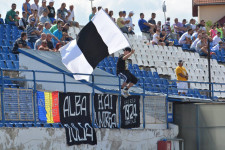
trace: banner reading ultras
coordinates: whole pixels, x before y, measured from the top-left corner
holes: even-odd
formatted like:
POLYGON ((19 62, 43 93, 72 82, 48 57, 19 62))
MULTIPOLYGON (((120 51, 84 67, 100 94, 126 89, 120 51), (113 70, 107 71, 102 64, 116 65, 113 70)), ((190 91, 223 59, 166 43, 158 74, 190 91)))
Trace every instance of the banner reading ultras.
POLYGON ((82 93, 59 93, 59 97, 60 117, 61 122, 65 128, 66 134, 67 143, 70 147, 71 145, 88 144, 93 145, 97 144, 96 132, 95 131, 91 124, 90 113, 90 94, 82 93))
POLYGON ((95 94, 94 99, 95 117, 95 124, 100 128, 117 128, 117 122, 116 117, 117 119, 116 112, 117 97, 116 95, 104 94, 95 94))
POLYGON ((122 97, 121 100, 121 128, 136 128, 140 127, 140 96, 130 96, 127 98, 122 97))

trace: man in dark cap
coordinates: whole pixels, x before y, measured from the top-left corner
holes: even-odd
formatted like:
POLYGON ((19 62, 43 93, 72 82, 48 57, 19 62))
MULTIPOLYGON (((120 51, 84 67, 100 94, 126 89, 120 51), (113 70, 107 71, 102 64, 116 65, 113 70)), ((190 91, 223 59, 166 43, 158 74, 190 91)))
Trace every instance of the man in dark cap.
POLYGON ((129 88, 133 86, 133 85, 137 83, 138 80, 137 79, 133 74, 132 75, 128 69, 128 59, 133 53, 134 55, 135 50, 130 50, 132 49, 128 47, 124 49, 124 54, 120 55, 118 59, 117 66, 117 74, 120 78, 124 80, 124 82, 121 87, 121 93, 125 98, 129 96, 129 91, 128 93, 129 88))
POLYGON ((186 82, 181 82, 183 81, 187 81, 188 79, 188 74, 185 68, 184 66, 183 68, 183 62, 184 61, 180 60, 178 61, 178 65, 175 71, 176 73, 177 78, 178 82, 177 81, 178 94, 180 95, 181 93, 185 95, 187 92, 188 87, 188 83, 186 82))

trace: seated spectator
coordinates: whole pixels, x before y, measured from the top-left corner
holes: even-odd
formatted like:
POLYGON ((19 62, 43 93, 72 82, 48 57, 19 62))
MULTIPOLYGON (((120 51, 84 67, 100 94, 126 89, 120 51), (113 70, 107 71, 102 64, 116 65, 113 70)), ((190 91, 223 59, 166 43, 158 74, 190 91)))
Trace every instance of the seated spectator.
POLYGON ((38 50, 42 43, 42 41, 46 40, 46 36, 47 37, 45 33, 42 33, 41 36, 41 38, 36 41, 34 47, 35 50, 38 50))
POLYGON ((40 22, 39 24, 38 22, 37 28, 40 33, 44 32, 43 31, 43 29, 44 25, 40 22))
POLYGON ((92 12, 89 16, 89 21, 91 21, 91 20, 94 16, 97 10, 96 11, 96 7, 93 7, 92 10, 92 12))
POLYGON ((109 11, 109 15, 111 19, 115 22, 116 22, 115 18, 111 17, 113 16, 113 11, 111 11, 113 10, 109 11))
POLYGON ((198 26, 200 30, 206 31, 205 25, 205 21, 203 19, 202 21, 201 19, 200 24, 196 25, 198 26))
POLYGON ((223 33, 222 24, 218 23, 217 26, 216 30, 217 28, 217 33, 220 32, 221 34, 220 38, 223 39, 223 33))
MULTIPOLYGON (((60 42, 63 42, 65 39, 64 34, 63 36, 62 30, 63 28, 61 24, 58 24, 57 27, 58 29, 56 31, 55 30, 53 34, 58 40, 59 38, 60 42)), ((59 42, 54 39, 53 42, 54 40, 54 45, 55 45, 59 42)))
POLYGON ((200 32, 197 37, 192 43, 190 49, 194 51, 196 51, 196 46, 199 40, 200 41, 202 38, 202 34, 200 32))
POLYGON ((182 21, 183 29, 182 27, 182 31, 184 34, 187 30, 187 28, 186 23, 187 23, 186 19, 183 19, 182 21))
POLYGON ((217 51, 221 51, 223 49, 224 51, 225 47, 225 46, 223 42, 221 41, 211 49, 211 51, 216 53, 217 51))
POLYGON ((69 23, 66 23, 63 27, 62 31, 65 38, 65 41, 70 41, 74 39, 70 36, 69 36, 68 32, 70 25, 69 23))
POLYGON ((56 46, 56 51, 60 51, 58 50, 64 45, 61 43, 57 43, 56 46))
POLYGON ((50 50, 47 45, 47 41, 45 40, 44 39, 41 43, 41 45, 38 49, 38 50, 49 51, 50 51, 50 50))
POLYGON ((179 44, 183 45, 184 44, 191 45, 192 41, 191 38, 191 34, 192 36, 193 31, 194 30, 190 29, 182 35, 179 40, 179 44))
POLYGON ((15 11, 16 7, 16 5, 14 2, 11 6, 12 9, 11 10, 7 12, 6 16, 5 21, 6 24, 15 25, 16 25, 16 21, 17 21, 15 17, 16 13, 15 11))
POLYGON ((37 13, 39 16, 39 7, 40 9, 38 2, 39 4, 39 0, 34 0, 34 4, 31 5, 31 10, 37 10, 38 11, 37 13))
POLYGON ((40 36, 41 32, 39 31, 38 30, 35 26, 35 19, 33 18, 31 18, 30 23, 27 27, 26 31, 27 29, 28 42, 35 43, 39 36, 40 36))
POLYGON ((48 48, 53 51, 57 51, 56 50, 54 47, 52 40, 52 35, 51 34, 47 34, 47 40, 46 38, 48 48))
POLYGON ((152 44, 154 45, 158 45, 165 46, 165 43, 163 42, 158 41, 160 40, 160 29, 157 29, 155 34, 153 36, 152 44))
POLYGON ((128 28, 124 25, 130 22, 127 20, 128 21, 124 21, 123 16, 124 14, 121 10, 119 13, 119 18, 117 20, 117 24, 119 28, 120 28, 123 33, 128 33, 126 34, 130 33, 131 29, 132 28, 128 28))
POLYGON ((46 4, 46 0, 42 0, 42 5, 39 9, 38 15, 41 16, 45 10, 47 13, 48 14, 49 14, 49 10, 46 4))
MULTIPOLYGON (((198 41, 196 46, 196 50, 199 54, 199 55, 203 56, 207 56, 208 54, 208 41, 206 40, 208 40, 207 36, 202 36, 201 40, 198 41)), ((215 52, 213 52, 211 53, 215 55, 215 52)))
POLYGON ((194 18, 190 19, 189 23, 187 24, 186 25, 187 29, 192 29, 192 25, 193 19, 194 18))
POLYGON ((32 14, 31 9, 31 7, 29 1, 31 0, 26 0, 24 4, 23 2, 22 10, 24 13, 24 10, 27 14, 27 16, 30 16, 32 14))
POLYGON ((4 24, 4 20, 3 19, 1 16, 1 13, 0 16, 0 24, 4 24))
POLYGON ((50 32, 53 33, 58 29, 58 25, 60 24, 61 26, 63 22, 60 20, 58 20, 57 23, 50 28, 50 32))
POLYGON ((132 35, 133 34, 135 34, 133 30, 134 30, 134 28, 135 24, 133 24, 132 17, 134 14, 134 12, 132 11, 130 11, 128 17, 124 20, 130 20, 128 21, 130 22, 125 25, 129 28, 131 28, 132 35))
POLYGON ((149 21, 147 22, 151 24, 151 27, 150 27, 153 32, 152 31, 152 35, 154 31, 155 34, 157 28, 155 18, 156 18, 156 14, 154 13, 151 14, 151 19, 147 20, 149 21))
POLYGON ((199 30, 199 26, 198 28, 197 26, 194 32, 191 37, 192 41, 196 41, 194 40, 197 39, 198 35, 203 32, 201 31, 203 30, 199 30))
POLYGON ((30 48, 27 44, 26 40, 27 38, 27 34, 24 32, 22 32, 21 35, 21 37, 16 40, 14 44, 12 52, 15 54, 16 54, 20 53, 18 52, 18 48, 25 48, 30 49, 30 48))
POLYGON ((53 34, 54 33, 51 33, 49 29, 50 29, 51 26, 49 22, 47 22, 46 21, 45 26, 43 30, 43 33, 47 34, 51 34, 52 36, 56 41, 60 42, 61 41, 57 39, 53 34))
POLYGON ((144 18, 144 14, 142 13, 140 13, 140 18, 138 22, 139 27, 142 33, 146 33, 150 35, 146 35, 147 39, 150 40, 151 38, 151 34, 154 33, 152 29, 151 30, 151 26, 153 29, 154 27, 155 26, 147 22, 144 18))
POLYGON ((217 45, 220 41, 222 41, 220 37, 221 37, 221 32, 217 32, 217 34, 213 39, 213 46, 217 45))
POLYGON ((66 8, 66 3, 62 3, 61 6, 57 11, 57 18, 59 18, 65 22, 63 23, 67 23, 68 21, 68 19, 71 14, 66 8), (68 15, 67 16, 65 15, 67 12, 68 15))
POLYGON ((45 22, 49 22, 50 24, 51 21, 48 16, 47 12, 45 11, 43 11, 43 13, 41 17, 40 22, 43 22, 41 23, 45 24, 45 22))
POLYGON ((192 29, 193 30, 195 30, 197 26, 196 25, 196 20, 194 18, 191 23, 192 29))
POLYGON ((165 29, 162 29, 162 32, 160 34, 160 38, 159 42, 161 42, 166 43, 162 45, 171 46, 174 44, 173 42, 168 40, 168 34, 167 34, 165 29))
POLYGON ((34 10, 31 15, 30 15, 28 19, 28 23, 30 23, 32 17, 35 21, 35 26, 37 26, 39 22, 38 10, 34 10))
POLYGON ((52 24, 55 20, 55 8, 53 7, 54 5, 54 0, 50 0, 49 3, 49 5, 47 7, 49 11, 49 12, 48 16, 51 21, 52 24))
POLYGON ((212 29, 208 32, 210 32, 210 37, 213 38, 217 35, 216 25, 214 25, 210 28, 212 29))
POLYGON ((68 19, 68 23, 73 26, 77 26, 75 27, 79 28, 79 23, 75 21, 74 10, 73 11, 74 7, 73 5, 70 5, 69 10, 68 10, 71 14, 68 19))
POLYGON ((15 16, 15 22, 16 26, 19 26, 19 18, 17 14, 15 16))
POLYGON ((23 17, 19 20, 19 29, 24 31, 26 28, 28 24, 27 17, 27 13, 24 11, 22 14, 23 17))
POLYGON ((183 24, 179 22, 178 23, 178 18, 175 18, 174 22, 175 22, 173 25, 174 31, 177 35, 177 39, 178 39, 182 36, 184 28, 183 29, 183 24))

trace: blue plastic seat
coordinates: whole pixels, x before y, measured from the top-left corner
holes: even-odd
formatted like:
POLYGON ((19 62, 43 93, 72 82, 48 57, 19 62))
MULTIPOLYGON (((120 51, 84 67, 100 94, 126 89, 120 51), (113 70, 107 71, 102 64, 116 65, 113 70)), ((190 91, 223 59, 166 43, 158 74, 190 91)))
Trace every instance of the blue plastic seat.
POLYGON ((148 73, 148 77, 153 78, 153 75, 151 71, 146 72, 148 73))
POLYGON ((2 59, 3 60, 10 60, 7 53, 2 53, 0 54, 2 59))
POLYGON ((182 47, 183 50, 189 50, 190 49, 190 45, 188 44, 183 44, 182 47))
POLYGON ((140 70, 138 65, 137 64, 133 64, 133 68, 136 70, 140 70))
POLYGON ((11 60, 6 60, 6 64, 8 69, 16 69, 15 66, 14 67, 11 60))
POLYGON ((13 61, 13 65, 15 66, 15 69, 19 69, 19 61, 13 61))
POLYGON ((114 61, 110 61, 111 68, 112 67, 116 67, 116 63, 115 65, 114 61))
POLYGON ((105 68, 106 72, 107 72, 111 74, 112 74, 112 71, 110 67, 107 67, 105 68))
POLYGON ((112 68, 112 71, 113 75, 117 75, 117 73, 116 68, 112 68))
POLYGON ((1 61, 1 68, 3 69, 7 69, 6 62, 5 61, 1 61))
POLYGON ((155 78, 160 78, 157 72, 153 72, 154 79, 155 78))
POLYGON ((128 64, 128 69, 131 70, 133 70, 133 67, 131 63, 128 64))

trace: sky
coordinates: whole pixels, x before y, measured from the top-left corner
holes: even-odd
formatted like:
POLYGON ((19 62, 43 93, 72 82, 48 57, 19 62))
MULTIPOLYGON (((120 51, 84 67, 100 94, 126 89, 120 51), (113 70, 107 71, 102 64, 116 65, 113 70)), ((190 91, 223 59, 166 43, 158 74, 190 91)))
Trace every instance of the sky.
MULTIPOLYGON (((178 18, 181 23, 182 19, 187 19, 189 23, 189 20, 194 17, 192 17, 192 0, 94 0, 93 2, 93 6, 102 6, 103 8, 107 8, 114 11, 114 18, 118 18, 118 12, 120 11, 124 11, 124 9, 127 13, 130 11, 134 11, 135 13, 133 17, 133 22, 136 26, 135 27, 135 32, 140 35, 140 31, 138 25, 139 15, 141 12, 145 14, 145 19, 147 20, 151 17, 151 13, 154 12, 156 13, 156 21, 160 21, 164 22, 164 14, 162 10, 162 5, 164 1, 165 1, 167 8, 166 17, 170 17, 171 19, 171 25, 173 22, 174 18, 178 18)), ((68 10, 69 5, 73 4, 74 5, 75 13, 75 20, 79 22, 82 26, 83 25, 87 24, 89 19, 88 18, 91 12, 91 4, 90 0, 55 0, 55 2, 54 6, 56 10, 60 7, 61 3, 66 2, 68 10)), ((6 12, 11 9, 11 5, 12 3, 16 3, 17 5, 17 9, 20 13, 20 17, 21 16, 22 8, 22 4, 26 1, 24 0, 0 0, 1 7, 0 12, 2 16, 2 18, 5 18, 6 12)), ((30 0, 30 4, 34 4, 34 0, 30 0)), ((39 5, 41 5, 41 0, 39 0, 39 5)), ((47 0, 47 5, 48 3, 49 0, 47 0)))

